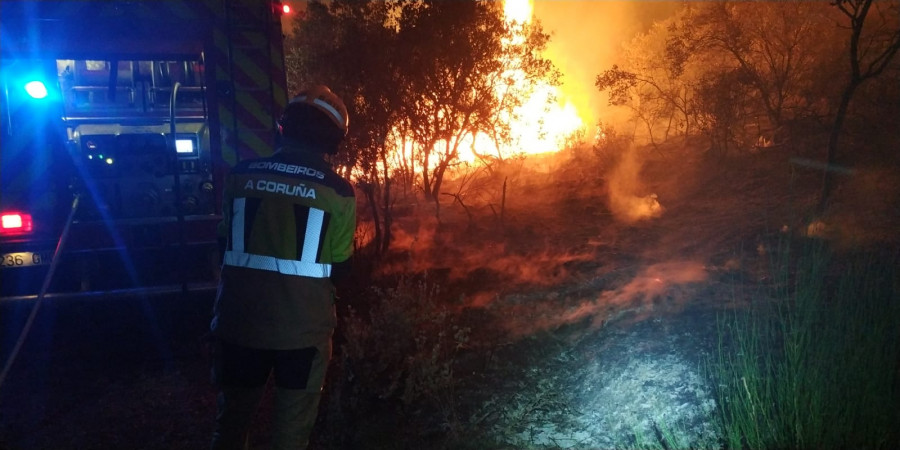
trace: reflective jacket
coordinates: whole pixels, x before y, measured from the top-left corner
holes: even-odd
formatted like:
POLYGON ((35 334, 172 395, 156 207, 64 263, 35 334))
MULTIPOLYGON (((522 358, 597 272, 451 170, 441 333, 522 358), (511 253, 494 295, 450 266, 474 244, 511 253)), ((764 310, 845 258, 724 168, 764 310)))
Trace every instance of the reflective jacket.
POLYGON ((227 176, 223 201, 223 221, 219 229, 227 243, 211 328, 214 335, 227 341, 247 347, 273 349, 294 349, 317 345, 330 338, 335 325, 334 288, 330 278, 333 264, 348 261, 352 253, 356 207, 354 192, 349 182, 337 175, 318 153, 309 152, 297 147, 283 147, 271 157, 239 162, 227 176))

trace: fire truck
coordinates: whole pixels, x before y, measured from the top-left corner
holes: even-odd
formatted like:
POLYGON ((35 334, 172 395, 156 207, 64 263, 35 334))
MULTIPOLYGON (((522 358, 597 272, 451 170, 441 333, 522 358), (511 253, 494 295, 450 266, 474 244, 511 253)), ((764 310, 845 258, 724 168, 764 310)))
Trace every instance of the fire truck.
POLYGON ((222 181, 229 167, 243 159, 269 155, 276 144, 276 119, 287 102, 282 29, 283 4, 265 0, 73 0, 63 1, 3 0, 0 4, 0 123, 0 219, 0 297, 13 298, 96 294, 141 289, 193 289, 213 286, 219 261, 215 229, 221 218, 222 181))

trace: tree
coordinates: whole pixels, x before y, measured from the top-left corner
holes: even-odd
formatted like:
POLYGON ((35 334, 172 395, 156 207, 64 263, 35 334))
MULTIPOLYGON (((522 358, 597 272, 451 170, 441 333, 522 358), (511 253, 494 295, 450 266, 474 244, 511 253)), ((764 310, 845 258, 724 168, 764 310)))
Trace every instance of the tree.
MULTIPOLYGON (((734 122, 735 138, 740 144, 747 145, 763 136, 778 142, 787 139, 792 124, 810 119, 818 120, 830 115, 834 50, 839 37, 827 4, 812 2, 711 2, 694 6, 679 28, 674 30, 672 40, 688 48, 693 58, 705 58, 710 72, 703 77, 707 80, 722 78, 738 84, 720 83, 721 88, 742 91, 739 121, 734 122)), ((711 97, 697 99, 700 105, 712 103, 731 94, 719 93, 707 89, 706 94, 711 97)))
POLYGON ((850 66, 850 73, 841 96, 829 137, 827 149, 827 163, 823 178, 823 185, 819 208, 820 212, 824 212, 833 189, 833 167, 837 159, 838 143, 851 101, 858 88, 865 82, 880 75, 890 64, 900 48, 900 18, 898 14, 900 8, 895 1, 873 5, 873 0, 836 0, 833 4, 849 21, 850 36, 848 53, 850 66))
POLYGON ((323 82, 347 99, 352 121, 344 164, 353 168, 359 186, 369 199, 376 222, 376 239, 381 250, 386 250, 390 242, 392 184, 396 174, 403 180, 411 180, 410 174, 419 171, 426 196, 439 208, 439 196, 443 178, 448 168, 458 159, 460 146, 468 137, 483 133, 502 139, 513 111, 527 92, 528 85, 539 79, 554 78, 553 66, 539 55, 549 38, 537 25, 510 24, 503 20, 501 8, 493 1, 400 0, 363 2, 350 0, 335 0, 328 2, 312 1, 289 43, 288 62, 289 79, 302 83, 323 82))
POLYGON ((439 214, 439 196, 444 176, 451 164, 458 160, 460 147, 466 141, 481 133, 499 140, 509 139, 509 122, 515 119, 514 110, 524 100, 538 80, 556 80, 556 74, 550 62, 539 56, 549 38, 538 25, 515 24, 505 21, 497 2, 485 1, 464 2, 452 1, 428 1, 403 20, 400 30, 401 40, 410 44, 405 53, 409 61, 408 83, 411 96, 403 111, 419 153, 423 187, 426 197, 433 201, 439 214))
POLYGON ((339 160, 333 161, 342 165, 348 175, 352 172, 357 185, 367 199, 375 225, 373 248, 376 253, 384 252, 390 244, 392 219, 391 206, 393 201, 390 166, 387 161, 393 148, 389 138, 399 118, 403 100, 405 84, 400 69, 402 65, 395 18, 410 3, 393 1, 375 2, 361 2, 349 0, 335 0, 327 3, 315 1, 309 3, 305 15, 296 23, 293 36, 287 43, 286 63, 291 87, 295 89, 307 84, 327 84, 345 100, 351 120, 349 133, 339 160))
POLYGON ((834 162, 835 150, 851 98, 859 85, 887 69, 895 54, 900 5, 896 2, 841 1, 830 4, 812 2, 704 2, 686 5, 670 18, 656 25, 626 46, 626 59, 597 77, 597 87, 610 90, 610 103, 632 105, 634 116, 656 130, 668 131, 674 116, 676 126, 684 125, 686 134, 696 130, 711 137, 714 147, 724 152, 732 142, 747 145, 762 136, 781 142, 790 138, 794 124, 831 124, 830 163, 834 162), (851 60, 850 75, 841 75, 848 54, 851 60), (851 42, 845 42, 844 29, 850 29, 851 42))
POLYGON ((679 13, 665 21, 654 24, 649 31, 637 37, 624 47, 625 68, 616 64, 596 77, 595 86, 601 91, 609 90, 609 105, 628 106, 634 118, 644 123, 649 141, 655 145, 658 133, 657 128, 662 127, 662 135, 658 138, 665 140, 674 134, 689 134, 691 126, 690 113, 690 87, 686 82, 685 65, 688 55, 682 52, 685 48, 673 45, 669 41, 669 31, 675 22, 682 19, 679 13))
POLYGON ((691 108, 694 113, 694 118, 697 122, 697 129, 703 132, 710 140, 710 154, 715 157, 724 158, 728 156, 734 142, 739 141, 738 136, 739 131, 743 126, 748 105, 752 96, 750 86, 746 80, 744 72, 738 69, 727 71, 713 71, 703 76, 697 84, 691 108))

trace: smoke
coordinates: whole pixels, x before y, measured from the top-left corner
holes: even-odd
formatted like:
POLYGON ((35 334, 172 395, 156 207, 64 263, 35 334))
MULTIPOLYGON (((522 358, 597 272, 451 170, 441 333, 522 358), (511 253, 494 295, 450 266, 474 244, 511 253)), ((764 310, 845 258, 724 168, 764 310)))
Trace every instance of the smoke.
POLYGON ((660 216, 663 211, 656 194, 643 194, 644 187, 640 179, 640 172, 642 165, 633 146, 629 146, 608 179, 608 185, 609 207, 618 221, 630 224, 646 219, 654 218, 660 216))
POLYGON ((694 298, 694 290, 689 287, 692 283, 699 283, 707 280, 707 272, 703 264, 695 261, 683 261, 677 260, 650 265, 638 273, 631 281, 616 289, 601 291, 596 297, 576 299, 574 304, 564 299, 552 298, 541 301, 522 301, 515 313, 508 314, 509 319, 505 324, 511 336, 527 336, 543 330, 553 330, 562 326, 589 321, 591 330, 602 327, 608 323, 627 316, 634 321, 641 320, 651 315, 660 315, 679 311, 694 298), (561 303, 558 307, 547 308, 547 301, 561 303))
POLYGON ((571 102, 586 125, 593 127, 602 118, 605 123, 615 122, 617 112, 608 105, 606 94, 598 91, 594 84, 596 76, 613 65, 621 63, 622 46, 633 39, 638 34, 645 31, 656 21, 666 18, 674 12, 680 3, 663 1, 605 1, 589 0, 573 1, 551 0, 534 0, 534 16, 551 36, 545 56, 552 60, 563 75, 560 99, 562 103, 571 102))

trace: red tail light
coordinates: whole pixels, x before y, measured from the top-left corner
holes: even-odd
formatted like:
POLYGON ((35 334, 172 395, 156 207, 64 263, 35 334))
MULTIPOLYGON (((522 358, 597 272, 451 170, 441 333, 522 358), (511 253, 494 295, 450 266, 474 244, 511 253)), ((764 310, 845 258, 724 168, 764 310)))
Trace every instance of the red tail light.
POLYGON ((31 215, 29 214, 17 212, 4 212, 0 217, 0 235, 4 236, 30 233, 33 229, 33 223, 31 215))

